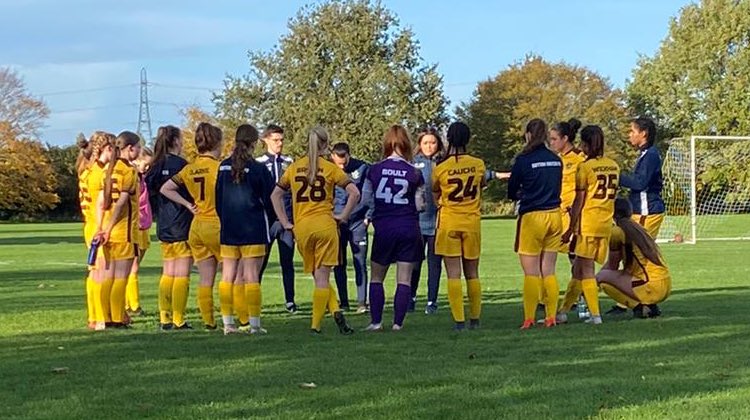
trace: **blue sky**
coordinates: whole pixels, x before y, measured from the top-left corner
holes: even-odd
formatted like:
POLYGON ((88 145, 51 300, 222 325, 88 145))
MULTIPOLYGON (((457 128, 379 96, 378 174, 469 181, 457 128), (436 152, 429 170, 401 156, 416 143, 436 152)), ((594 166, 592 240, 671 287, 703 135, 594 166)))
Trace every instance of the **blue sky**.
MULTIPOLYGON (((16 68, 33 94, 43 96, 52 113, 40 138, 52 144, 71 144, 78 132, 135 130, 138 117, 139 90, 137 85, 141 66, 148 70, 153 130, 160 125, 181 123, 180 109, 192 103, 211 110, 211 89, 220 88, 225 74, 239 75, 248 72, 247 50, 270 50, 287 30, 287 22, 306 1, 224 0, 220 1, 166 0, 157 1, 133 0, 0 0, 0 65, 16 68)), ((427 62, 438 63, 452 108, 470 98, 477 82, 489 78, 532 51, 552 61, 562 60, 591 68, 609 78, 617 87, 624 87, 640 54, 652 55, 667 32, 669 21, 689 0, 580 0, 470 1, 387 0, 383 3, 398 15, 402 26, 412 27, 421 45, 421 55, 427 62)))

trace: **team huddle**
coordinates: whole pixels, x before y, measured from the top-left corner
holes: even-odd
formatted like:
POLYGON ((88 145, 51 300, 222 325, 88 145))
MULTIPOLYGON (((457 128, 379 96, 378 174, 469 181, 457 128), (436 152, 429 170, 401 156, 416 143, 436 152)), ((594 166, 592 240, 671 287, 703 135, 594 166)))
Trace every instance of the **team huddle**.
POLYGON ((480 327, 482 292, 479 273, 482 191, 491 179, 508 180, 508 197, 518 202, 518 221, 515 246, 524 273, 522 330, 535 326, 537 307, 543 306, 545 327, 567 322, 567 313, 577 304, 587 304, 592 324, 602 323, 598 297, 599 287, 620 305, 611 311, 622 312, 631 308, 636 316, 659 316, 658 303, 667 298, 672 287, 669 271, 654 240, 663 219, 660 158, 653 145, 657 129, 647 118, 633 120, 630 141, 642 151, 633 174, 622 173, 618 164, 604 155, 604 134, 597 125, 581 129, 580 150, 573 145, 581 122, 559 122, 550 129, 538 118, 526 125, 526 144, 508 173, 489 171, 482 160, 467 153, 471 132, 462 122, 451 123, 444 141, 433 127, 419 132, 415 147, 406 128, 395 124, 384 133, 382 160, 371 165, 351 157, 347 143, 330 144, 328 132, 320 126, 308 131, 307 154, 295 161, 282 154, 283 128, 271 124, 261 134, 252 124, 237 127, 232 155, 220 161, 224 133, 218 127, 201 122, 194 133, 198 157, 188 163, 182 156, 182 132, 172 125, 159 128, 153 152, 141 146, 139 136, 127 131, 117 136, 97 131, 82 145, 77 165, 85 242, 89 252, 89 271, 86 281, 88 324, 90 329, 129 328, 131 317, 143 315, 139 301, 138 270, 149 244, 149 230, 154 218, 163 263, 158 302, 161 329, 192 329, 185 316, 192 267, 199 271, 198 307, 205 330, 218 329, 214 313, 214 283, 220 262, 221 272, 218 292, 223 333, 266 334, 261 318, 263 304, 261 283, 273 242, 277 242, 287 311, 296 312, 293 259, 295 245, 302 258, 304 272, 314 277, 310 331, 319 335, 327 311, 343 335, 354 333, 343 312, 349 309, 345 261, 347 248, 352 248, 357 289, 357 312, 371 314, 366 331, 382 331, 385 300, 384 280, 391 265, 396 264, 392 330, 402 330, 407 313, 414 311, 422 264, 426 259, 428 286, 426 314, 437 313, 442 262, 447 275, 447 298, 456 331, 480 327), (558 252, 570 255, 573 273, 563 300, 558 305, 559 287, 555 272, 558 252), (370 280, 367 273, 368 225, 374 228, 370 257, 370 280), (254 148, 262 140, 269 152, 255 159, 254 148), (617 197, 620 186, 631 189, 628 199, 617 197), (467 324, 462 276, 465 281, 469 307, 467 324), (333 270, 336 287, 329 281, 333 270), (595 273, 595 262, 604 266, 595 273))

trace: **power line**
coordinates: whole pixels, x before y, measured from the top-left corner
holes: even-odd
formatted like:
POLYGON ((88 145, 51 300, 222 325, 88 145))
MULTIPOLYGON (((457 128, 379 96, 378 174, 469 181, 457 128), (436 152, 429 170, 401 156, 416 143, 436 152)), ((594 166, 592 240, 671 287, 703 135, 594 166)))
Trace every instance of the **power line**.
POLYGON ((93 92, 109 90, 118 89, 129 87, 134 87, 139 85, 135 83, 130 83, 132 84, 116 85, 99 87, 83 89, 62 91, 58 91, 45 93, 38 95, 44 97, 48 96, 71 95, 76 94, 93 92))
POLYGON ((193 90, 210 91, 214 91, 219 90, 222 88, 209 87, 199 86, 183 85, 169 84, 165 84, 156 82, 152 82, 148 85, 164 88, 171 89, 193 90))
POLYGON ((138 105, 138 103, 129 103, 125 104, 118 104, 106 105, 91 107, 80 108, 59 110, 54 110, 50 111, 50 114, 59 114, 80 112, 106 109, 115 108, 130 107, 138 105))

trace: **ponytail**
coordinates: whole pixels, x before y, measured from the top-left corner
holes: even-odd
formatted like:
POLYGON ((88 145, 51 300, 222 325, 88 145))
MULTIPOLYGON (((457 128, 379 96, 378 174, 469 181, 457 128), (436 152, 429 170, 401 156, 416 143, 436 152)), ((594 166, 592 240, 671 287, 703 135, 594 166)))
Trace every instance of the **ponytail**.
POLYGON ((254 126, 247 124, 239 126, 236 131, 235 142, 235 147, 230 157, 231 163, 231 173, 233 182, 239 184, 244 178, 244 170, 248 161, 252 159, 252 153, 255 145, 259 138, 259 132, 254 126))
POLYGON ((75 166, 77 175, 80 176, 83 172, 91 163, 93 148, 92 142, 88 140, 84 137, 82 137, 77 140, 76 146, 79 148, 79 153, 76 160, 75 166))
POLYGON ((547 137, 547 127, 545 122, 542 119, 536 118, 527 123, 525 133, 529 134, 529 138, 526 144, 520 154, 526 154, 534 151, 546 145, 547 137))
POLYGON ((129 146, 132 146, 140 143, 140 139, 137 134, 128 131, 124 131, 119 134, 115 140, 112 157, 107 168, 104 185, 104 208, 105 210, 110 208, 112 204, 112 175, 115 167, 120 157, 121 150, 129 146))
POLYGON ((615 212, 614 216, 615 222, 623 231, 627 240, 625 261, 626 266, 632 263, 634 258, 633 247, 637 247, 646 259, 657 265, 663 266, 662 258, 658 246, 652 237, 647 233, 643 227, 631 220, 632 210, 630 203, 625 198, 617 198, 615 201, 615 212))
POLYGON ((170 150, 175 148, 181 135, 180 129, 171 125, 159 127, 154 146, 154 153, 151 165, 151 169, 155 167, 162 161, 166 159, 166 157, 170 150))
POLYGON ((318 160, 322 149, 328 144, 329 136, 326 130, 321 126, 315 126, 310 132, 308 138, 308 151, 307 156, 309 161, 308 164, 308 170, 307 177, 310 184, 314 183, 318 170, 318 160))

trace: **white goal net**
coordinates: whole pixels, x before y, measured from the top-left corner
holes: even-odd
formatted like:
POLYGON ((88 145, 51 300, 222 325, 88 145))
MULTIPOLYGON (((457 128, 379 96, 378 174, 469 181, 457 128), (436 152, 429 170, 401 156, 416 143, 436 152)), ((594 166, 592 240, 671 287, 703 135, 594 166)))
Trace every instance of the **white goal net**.
POLYGON ((684 138, 676 138, 669 141, 663 164, 664 187, 663 196, 666 207, 666 216, 657 239, 661 242, 678 242, 693 243, 706 240, 750 240, 750 137, 706 136, 692 136, 684 138))

